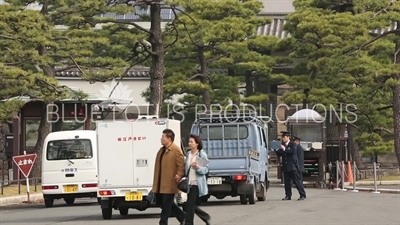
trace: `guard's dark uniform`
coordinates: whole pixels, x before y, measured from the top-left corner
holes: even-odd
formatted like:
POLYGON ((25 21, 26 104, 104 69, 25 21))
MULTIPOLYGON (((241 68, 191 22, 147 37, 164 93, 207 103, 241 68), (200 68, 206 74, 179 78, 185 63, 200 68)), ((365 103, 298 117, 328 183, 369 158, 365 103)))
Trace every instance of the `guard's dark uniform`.
POLYGON ((290 141, 287 145, 283 144, 285 147, 285 149, 277 149, 276 153, 278 157, 282 157, 282 169, 284 173, 285 196, 286 197, 282 200, 290 200, 292 195, 291 184, 292 179, 300 195, 299 201, 305 198, 306 194, 302 183, 300 179, 298 164, 297 153, 297 145, 293 142, 290 141))
POLYGON ((301 182, 303 183, 303 173, 305 173, 306 172, 304 166, 304 148, 299 144, 298 146, 297 144, 297 149, 296 153, 297 153, 298 162, 299 174, 301 182))

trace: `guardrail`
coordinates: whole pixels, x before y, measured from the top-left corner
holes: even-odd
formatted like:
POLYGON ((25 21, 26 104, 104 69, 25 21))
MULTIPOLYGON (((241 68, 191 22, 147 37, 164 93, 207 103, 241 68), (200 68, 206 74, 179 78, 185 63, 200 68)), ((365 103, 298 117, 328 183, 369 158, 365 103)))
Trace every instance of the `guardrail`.
MULTIPOLYGON (((349 190, 352 192, 359 192, 359 188, 356 187, 358 174, 360 171, 357 167, 355 162, 353 162, 351 166, 350 162, 347 166, 347 171, 345 165, 346 162, 342 161, 341 162, 337 161, 336 162, 336 188, 333 189, 336 190, 345 191, 349 190), (352 184, 352 187, 349 187, 345 188, 345 181, 346 177, 347 179, 346 181, 352 184)), ((380 169, 379 164, 374 162, 372 165, 373 175, 373 189, 371 189, 371 193, 378 194, 381 192, 378 189, 378 185, 379 179, 382 185, 382 183, 381 178, 382 180, 382 174, 380 177, 380 169)))

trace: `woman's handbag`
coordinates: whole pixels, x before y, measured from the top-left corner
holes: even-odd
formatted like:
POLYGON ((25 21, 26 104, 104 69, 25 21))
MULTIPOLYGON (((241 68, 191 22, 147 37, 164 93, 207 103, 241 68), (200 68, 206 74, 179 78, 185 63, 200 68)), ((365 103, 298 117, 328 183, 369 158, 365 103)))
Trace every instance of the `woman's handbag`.
POLYGON ((183 192, 186 193, 188 192, 189 185, 188 181, 188 177, 190 169, 190 166, 188 170, 188 171, 185 177, 183 177, 181 181, 180 181, 178 185, 178 189, 183 192))

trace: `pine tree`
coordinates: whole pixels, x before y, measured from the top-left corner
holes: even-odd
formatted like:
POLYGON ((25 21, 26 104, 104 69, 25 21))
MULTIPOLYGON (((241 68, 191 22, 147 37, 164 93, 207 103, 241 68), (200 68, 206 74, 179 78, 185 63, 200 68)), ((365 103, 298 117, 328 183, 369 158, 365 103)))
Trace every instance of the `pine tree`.
POLYGON ((204 104, 208 110, 212 104, 220 104, 226 106, 230 101, 237 105, 243 102, 257 105, 268 100, 268 96, 261 93, 238 93, 238 85, 244 82, 251 83, 244 77, 261 76, 265 79, 275 79, 271 74, 271 68, 276 61, 268 54, 278 41, 275 37, 256 37, 257 28, 271 21, 267 18, 257 17, 263 6, 259 0, 251 0, 242 2, 233 0, 212 1, 208 0, 196 0, 194 1, 177 1, 178 5, 183 8, 185 13, 179 16, 179 20, 169 26, 177 28, 177 36, 172 32, 167 32, 166 37, 169 43, 175 42, 167 51, 167 62, 166 97, 170 99, 173 94, 186 94, 179 100, 187 106, 193 106, 197 104, 204 104), (244 94, 246 98, 242 99, 240 94, 244 94))
MULTIPOLYGON (((296 11, 288 17, 288 29, 296 43, 296 50, 293 55, 297 57, 307 57, 308 62, 302 64, 295 70, 298 76, 288 82, 299 90, 285 96, 285 100, 289 102, 305 100, 310 103, 357 105, 347 109, 357 113, 357 121, 351 125, 357 129, 357 135, 355 139, 366 154, 384 154, 394 149, 390 136, 399 135, 400 129, 396 130, 396 116, 400 112, 389 108, 397 104, 396 91, 399 86, 398 77, 396 70, 397 65, 395 48, 396 44, 396 34, 397 30, 387 31, 379 35, 370 30, 387 28, 393 23, 391 15, 395 13, 399 4, 382 1, 370 6, 369 1, 357 1, 356 3, 346 4, 335 1, 312 1, 299 0, 295 1, 296 11), (388 115, 393 115, 395 128, 393 133, 393 119, 388 115), (304 93, 304 89, 310 90, 304 93)), ((395 142, 395 148, 400 163, 399 143, 395 142)))
MULTIPOLYGON (((43 113, 40 122, 37 142, 33 150, 38 154, 37 162, 41 162, 43 143, 45 138, 50 131, 49 115, 52 113, 51 108, 46 105, 65 98, 73 98, 82 99, 86 97, 85 93, 73 91, 64 87, 59 87, 55 78, 55 73, 74 68, 78 70, 84 79, 107 78, 118 76, 123 72, 122 68, 127 67, 127 63, 119 58, 114 58, 101 53, 111 49, 109 38, 101 33, 91 29, 86 19, 89 15, 94 16, 98 13, 96 6, 108 7, 104 1, 81 2, 77 1, 64 1, 58 2, 42 1, 42 9, 38 11, 24 9, 30 1, 10 0, 8 5, 0 5, 1 16, 0 21, 0 47, 3 54, 0 58, 0 75, 2 90, 0 94, 3 99, 15 96, 28 96, 34 99, 39 99, 43 101, 41 109, 43 113), (66 25, 70 28, 65 31, 56 30, 54 26, 60 24, 66 25)), ((0 109, 2 119, 10 118, 10 112, 17 112, 23 103, 16 98, 14 100, 5 102, 0 109)), ((36 178, 40 176, 40 163, 36 163, 33 173, 36 178)))

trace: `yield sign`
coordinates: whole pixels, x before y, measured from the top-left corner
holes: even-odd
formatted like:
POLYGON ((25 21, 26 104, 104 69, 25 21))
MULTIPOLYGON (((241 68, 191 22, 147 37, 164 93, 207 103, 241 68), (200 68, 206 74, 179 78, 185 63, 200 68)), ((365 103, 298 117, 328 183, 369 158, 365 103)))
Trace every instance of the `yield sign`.
POLYGON ((35 154, 26 154, 28 155, 24 155, 14 156, 13 159, 14 163, 16 164, 23 175, 27 178, 29 175, 31 171, 37 157, 37 155, 35 154))

